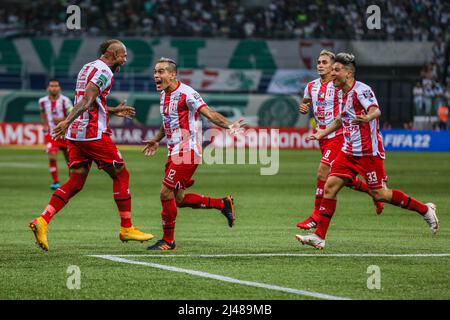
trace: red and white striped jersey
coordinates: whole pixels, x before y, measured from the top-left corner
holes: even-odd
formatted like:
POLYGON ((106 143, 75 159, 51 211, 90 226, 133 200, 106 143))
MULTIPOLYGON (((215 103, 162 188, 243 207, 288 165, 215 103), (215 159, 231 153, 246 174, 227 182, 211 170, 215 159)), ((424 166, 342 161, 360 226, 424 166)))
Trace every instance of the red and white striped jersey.
POLYGON ((343 95, 341 109, 341 115, 344 132, 344 144, 342 150, 345 154, 350 154, 354 156, 369 156, 367 155, 379 156, 384 159, 385 153, 381 135, 379 131, 379 122, 378 118, 368 122, 357 125, 352 125, 351 121, 355 119, 359 115, 363 115, 367 113, 371 107, 379 108, 377 100, 371 88, 367 85, 359 81, 355 81, 353 86, 348 93, 343 95))
POLYGON ((45 113, 50 133, 56 126, 55 119, 64 120, 70 112, 73 107, 71 100, 67 97, 61 94, 56 100, 51 100, 48 95, 39 99, 39 105, 40 111, 45 113))
POLYGON ((201 123, 199 120, 198 111, 207 105, 202 98, 194 89, 189 86, 179 82, 177 88, 173 91, 169 93, 162 91, 160 97, 160 110, 168 146, 169 156, 175 155, 179 155, 193 150, 197 156, 201 156, 202 152, 201 137, 201 123))
MULTIPOLYGON (((324 129, 332 123, 339 114, 340 109, 339 106, 339 98, 342 93, 339 89, 334 87, 333 81, 329 81, 325 83, 322 83, 320 77, 308 83, 304 91, 304 99, 310 99, 312 102, 315 120, 319 129, 324 129)), ((342 134, 342 127, 336 131, 331 133, 322 139, 330 139, 342 134)))
POLYGON ((70 126, 65 137, 70 140, 83 141, 97 140, 101 138, 102 133, 112 134, 109 124, 109 118, 106 101, 106 98, 109 93, 114 81, 113 72, 100 58, 83 66, 78 75, 77 80, 75 94, 75 104, 82 100, 88 83, 91 82, 99 88, 99 94, 96 99, 94 104, 86 111, 77 118, 70 126))

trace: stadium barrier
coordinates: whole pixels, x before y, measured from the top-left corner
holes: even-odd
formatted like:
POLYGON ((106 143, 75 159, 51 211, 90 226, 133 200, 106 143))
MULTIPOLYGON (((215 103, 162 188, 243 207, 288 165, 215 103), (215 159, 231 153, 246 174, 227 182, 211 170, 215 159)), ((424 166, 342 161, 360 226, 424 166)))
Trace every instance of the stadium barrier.
MULTIPOLYGON (((274 142, 278 145, 280 149, 308 150, 319 149, 318 141, 306 141, 306 137, 310 136, 311 131, 305 128, 250 128, 245 139, 243 138, 232 138, 227 135, 221 135, 223 131, 216 129, 203 132, 205 144, 212 142, 218 147, 254 147, 267 146, 274 142)), ((386 151, 450 152, 450 131, 425 131, 403 130, 381 130, 386 151)), ((16 145, 29 146, 40 145, 44 144, 44 138, 43 125, 39 123, 10 123, 0 122, 0 146, 16 145)), ((113 139, 117 144, 124 145, 142 145, 142 140, 149 139, 153 137, 159 130, 159 126, 113 126, 113 139)))

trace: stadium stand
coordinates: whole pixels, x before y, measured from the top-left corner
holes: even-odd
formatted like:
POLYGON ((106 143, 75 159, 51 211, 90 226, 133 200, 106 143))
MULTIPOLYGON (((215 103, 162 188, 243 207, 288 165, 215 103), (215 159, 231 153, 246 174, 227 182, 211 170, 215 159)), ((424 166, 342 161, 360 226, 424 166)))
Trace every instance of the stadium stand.
POLYGON ((448 29, 450 18, 450 2, 441 0, 407 0, 379 1, 357 0, 302 1, 290 0, 258 1, 178 0, 174 1, 160 0, 133 0, 103 1, 99 0, 81 1, 42 0, 32 1, 3 1, 0 10, 0 37, 21 35, 34 36, 67 35, 65 8, 71 4, 79 5, 83 13, 83 27, 78 34, 97 36, 179 36, 186 37, 265 38, 288 39, 296 38, 311 39, 325 38, 334 39, 367 40, 399 40, 434 41, 443 36, 448 29), (387 26, 380 31, 374 32, 363 32, 366 27, 364 19, 367 7, 374 4, 378 5, 383 13, 383 22, 387 26))

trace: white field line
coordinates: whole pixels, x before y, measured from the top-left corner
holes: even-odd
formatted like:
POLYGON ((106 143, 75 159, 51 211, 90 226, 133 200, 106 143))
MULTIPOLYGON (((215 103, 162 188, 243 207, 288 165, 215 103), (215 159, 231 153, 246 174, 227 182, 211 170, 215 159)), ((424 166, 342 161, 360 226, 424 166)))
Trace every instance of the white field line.
POLYGON ((203 258, 215 258, 238 257, 450 257, 450 253, 410 254, 394 254, 372 253, 363 253, 359 254, 357 253, 329 254, 321 253, 313 254, 291 253, 256 253, 252 254, 192 254, 188 255, 178 254, 140 254, 118 255, 91 255, 94 257, 141 257, 164 258, 184 257, 203 258))
POLYGON ((144 262, 126 259, 115 256, 101 255, 91 255, 91 257, 96 257, 116 262, 150 267, 174 272, 183 273, 195 276, 206 278, 242 285, 284 292, 304 296, 329 300, 350 300, 349 298, 334 296, 315 292, 307 291, 284 287, 262 283, 257 282, 240 280, 233 278, 199 271, 181 268, 165 265, 147 262, 144 262))
POLYGON ((3 168, 43 168, 47 168, 47 166, 43 164, 26 163, 10 162, 0 162, 0 167, 3 168))

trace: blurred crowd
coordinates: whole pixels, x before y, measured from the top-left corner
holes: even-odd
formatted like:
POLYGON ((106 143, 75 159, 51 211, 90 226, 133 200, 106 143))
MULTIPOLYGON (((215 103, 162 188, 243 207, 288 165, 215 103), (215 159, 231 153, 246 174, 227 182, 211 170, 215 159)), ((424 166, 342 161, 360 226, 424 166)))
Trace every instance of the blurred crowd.
POLYGON ((66 28, 66 9, 68 5, 75 4, 81 8, 81 33, 90 35, 139 36, 188 36, 238 38, 265 38, 288 39, 296 38, 309 39, 325 38, 358 40, 359 39, 433 41, 445 34, 448 29, 450 18, 450 2, 443 0, 392 0, 388 1, 360 0, 262 0, 258 1, 250 0, 117 0, 113 1, 99 0, 50 0, 18 1, 4 0, 0 9, 0 36, 31 35, 58 35, 77 34, 66 28), (366 24, 368 16, 366 12, 368 5, 379 5, 381 12, 381 30, 368 30, 366 24))
POLYGON ((433 44, 433 55, 432 60, 423 67, 421 71, 421 81, 417 82, 413 90, 413 96, 415 108, 415 115, 422 116, 437 116, 438 120, 437 126, 441 129, 446 129, 448 120, 448 111, 450 103, 450 64, 449 66, 450 54, 449 41, 440 39, 433 44))

